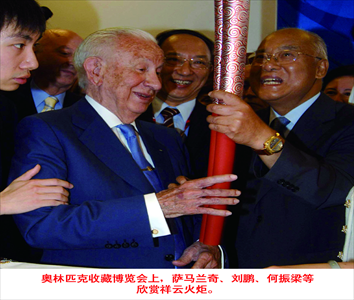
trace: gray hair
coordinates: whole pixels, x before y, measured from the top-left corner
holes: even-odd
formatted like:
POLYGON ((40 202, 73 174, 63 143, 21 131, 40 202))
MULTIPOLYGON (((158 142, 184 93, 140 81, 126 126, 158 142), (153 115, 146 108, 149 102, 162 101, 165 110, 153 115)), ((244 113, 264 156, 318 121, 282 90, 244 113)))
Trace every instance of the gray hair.
POLYGON ((324 59, 328 60, 327 46, 326 45, 323 39, 317 34, 313 32, 299 28, 287 27, 288 28, 283 28, 273 32, 270 35, 276 32, 286 30, 296 30, 301 31, 307 34, 308 34, 309 37, 311 42, 312 42, 312 46, 315 52, 315 55, 324 59))
POLYGON ((313 32, 307 31, 306 31, 310 36, 312 39, 314 45, 315 51, 317 56, 322 58, 328 60, 328 56, 327 47, 323 39, 317 34, 313 32))
POLYGON ((144 31, 139 29, 127 28, 121 28, 116 27, 112 28, 108 28, 97 31, 91 34, 87 37, 85 39, 76 50, 74 56, 74 65, 77 71, 78 75, 78 82, 79 86, 85 90, 89 83, 87 79, 86 72, 84 68, 84 63, 87 58, 95 56, 108 59, 111 49, 119 50, 119 47, 123 47, 125 45, 119 43, 120 38, 125 37, 133 37, 148 41, 151 41, 157 44, 155 38, 150 34, 144 31))

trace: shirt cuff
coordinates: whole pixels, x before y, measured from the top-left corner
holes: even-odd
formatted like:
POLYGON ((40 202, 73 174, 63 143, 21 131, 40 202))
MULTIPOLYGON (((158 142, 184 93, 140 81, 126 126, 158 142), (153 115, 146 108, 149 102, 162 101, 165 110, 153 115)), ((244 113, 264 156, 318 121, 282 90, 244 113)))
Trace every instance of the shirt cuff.
POLYGON ((148 215, 149 222, 152 235, 153 238, 170 235, 171 233, 167 224, 166 220, 164 216, 161 208, 159 204, 155 193, 150 193, 152 194, 148 194, 144 195, 145 203, 148 215))
POLYGON ((221 269, 224 269, 224 253, 222 248, 219 244, 218 246, 219 247, 221 254, 221 269))

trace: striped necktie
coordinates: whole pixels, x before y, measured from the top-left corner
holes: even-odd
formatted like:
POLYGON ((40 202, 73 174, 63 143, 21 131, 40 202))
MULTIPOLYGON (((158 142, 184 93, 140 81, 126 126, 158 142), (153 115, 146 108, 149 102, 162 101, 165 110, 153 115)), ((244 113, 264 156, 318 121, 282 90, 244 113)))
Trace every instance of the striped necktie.
POLYGON ((180 113, 178 109, 169 107, 165 107, 161 112, 162 117, 163 115, 164 121, 162 125, 163 125, 170 128, 170 127, 174 127, 173 117, 178 114, 180 113))
POLYGON ((44 112, 54 110, 54 108, 56 104, 58 101, 58 99, 57 98, 53 96, 50 96, 45 99, 45 105, 41 112, 44 112))

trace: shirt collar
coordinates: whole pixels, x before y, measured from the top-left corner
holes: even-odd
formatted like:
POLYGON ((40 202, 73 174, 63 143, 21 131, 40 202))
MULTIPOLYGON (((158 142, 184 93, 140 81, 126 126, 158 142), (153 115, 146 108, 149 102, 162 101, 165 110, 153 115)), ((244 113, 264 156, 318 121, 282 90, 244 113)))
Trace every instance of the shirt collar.
MULTIPOLYGON (((285 115, 284 115, 290 122, 286 127, 290 130, 294 127, 297 122, 307 109, 316 101, 320 94, 321 93, 319 93, 314 96, 300 105, 296 107, 289 112, 285 115)), ((269 125, 276 118, 282 116, 279 114, 271 108, 270 112, 269 125)))
POLYGON ((179 110, 180 114, 185 122, 187 121, 196 104, 196 99, 191 100, 174 107, 169 105, 168 104, 157 97, 155 97, 152 103, 152 107, 155 119, 157 118, 163 109, 167 107, 176 108, 179 110))
MULTIPOLYGON (((50 95, 46 92, 40 89, 32 79, 30 84, 32 96, 36 107, 43 103, 46 98, 53 95, 50 95)), ((58 100, 61 105, 63 105, 66 92, 54 96, 58 99, 58 100)))
MULTIPOLYGON (((85 97, 88 102, 95 110, 101 117, 110 128, 113 128, 123 123, 119 118, 105 107, 99 103, 91 97, 87 95, 85 97)), ((134 120, 131 124, 134 126, 137 131, 136 125, 134 120)))

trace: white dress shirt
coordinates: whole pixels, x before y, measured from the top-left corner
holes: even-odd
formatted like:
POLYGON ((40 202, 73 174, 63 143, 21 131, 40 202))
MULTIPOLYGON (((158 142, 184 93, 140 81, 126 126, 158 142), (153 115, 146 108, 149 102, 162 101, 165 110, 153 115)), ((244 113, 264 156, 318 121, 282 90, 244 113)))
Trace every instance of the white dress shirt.
POLYGON ((353 87, 350 94, 348 103, 350 104, 354 104, 354 85, 353 87))
MULTIPOLYGON (((150 226, 152 233, 152 237, 157 237, 169 235, 171 234, 169 228, 167 224, 161 208, 156 197, 155 193, 153 193, 144 195, 145 202, 147 210, 150 226)), ((126 140, 124 136, 121 132, 116 126, 123 124, 119 118, 114 114, 106 108, 97 102, 92 98, 87 95, 85 97, 88 102, 96 111, 102 118, 129 152, 130 150, 126 140)), ((140 145, 145 157, 154 168, 154 164, 142 140, 139 135, 137 137, 140 145)), ((135 122, 131 123, 138 133, 135 122)))

